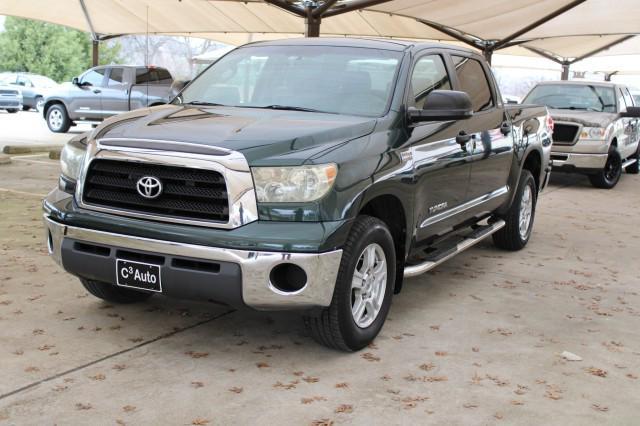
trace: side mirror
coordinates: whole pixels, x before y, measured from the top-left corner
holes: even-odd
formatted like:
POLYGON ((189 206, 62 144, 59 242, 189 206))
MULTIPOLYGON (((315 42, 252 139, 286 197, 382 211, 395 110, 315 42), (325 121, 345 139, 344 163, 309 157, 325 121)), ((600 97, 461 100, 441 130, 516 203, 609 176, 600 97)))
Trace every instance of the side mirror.
POLYGON ((630 118, 640 118, 640 107, 627 107, 627 111, 620 113, 621 117, 630 118))
POLYGON ((473 116, 473 109, 471 100, 466 92, 447 90, 435 90, 430 93, 426 97, 423 109, 409 108, 408 114, 410 122, 441 121, 462 120, 467 119, 473 116))
POLYGON ((171 97, 174 97, 178 95, 182 90, 185 87, 189 84, 191 80, 174 80, 170 88, 170 93, 171 97))
POLYGON ((72 82, 73 85, 79 86, 79 81, 78 77, 73 77, 72 82))

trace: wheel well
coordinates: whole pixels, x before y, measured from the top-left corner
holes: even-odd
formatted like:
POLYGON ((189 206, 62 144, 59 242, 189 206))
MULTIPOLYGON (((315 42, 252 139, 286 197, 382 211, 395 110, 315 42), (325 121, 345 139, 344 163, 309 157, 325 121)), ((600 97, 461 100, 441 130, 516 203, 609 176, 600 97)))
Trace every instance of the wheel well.
POLYGON ((360 210, 359 214, 375 217, 385 223, 389 229, 393 239, 396 252, 396 276, 394 293, 399 293, 403 283, 405 256, 406 228, 406 215, 402 204, 398 198, 392 195, 381 195, 371 200, 360 210))
POLYGON ((540 154, 536 151, 532 151, 526 158, 523 166, 523 170, 527 170, 531 172, 534 178, 536 184, 536 188, 540 191, 540 181, 539 183, 541 172, 541 159, 540 154))
POLYGON ((49 101, 45 104, 42 112, 44 117, 46 118, 47 112, 49 108, 56 104, 60 104, 60 105, 64 106, 63 102, 62 102, 58 100, 51 100, 53 101, 49 101))

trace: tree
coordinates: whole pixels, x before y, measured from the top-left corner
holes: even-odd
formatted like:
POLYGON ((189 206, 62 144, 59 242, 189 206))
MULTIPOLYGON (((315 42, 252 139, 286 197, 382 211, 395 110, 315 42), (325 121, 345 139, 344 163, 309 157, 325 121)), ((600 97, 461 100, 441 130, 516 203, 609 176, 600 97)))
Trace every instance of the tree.
MULTIPOLYGON (((57 81, 68 81, 91 66, 91 40, 88 34, 61 26, 42 22, 12 17, 7 17, 5 21, 5 32, 0 33, 0 71, 19 71, 32 72, 47 76, 57 81)), ((106 64, 120 61, 120 45, 116 42, 100 43, 100 64, 106 64)))

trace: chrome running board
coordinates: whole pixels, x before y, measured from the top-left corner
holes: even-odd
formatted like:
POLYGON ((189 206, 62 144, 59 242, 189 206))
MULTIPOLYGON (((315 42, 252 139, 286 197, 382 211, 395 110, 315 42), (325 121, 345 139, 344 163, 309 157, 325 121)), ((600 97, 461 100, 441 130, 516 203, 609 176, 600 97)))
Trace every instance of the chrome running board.
POLYGON ((635 159, 631 159, 629 160, 628 160, 622 164, 622 169, 626 169, 629 166, 637 162, 639 160, 635 159))
POLYGON ((408 266, 404 268, 404 277, 408 278, 420 275, 432 269, 483 240, 499 230, 505 226, 504 220, 498 220, 491 224, 482 226, 477 229, 451 249, 444 252, 436 253, 429 259, 420 264, 408 266))

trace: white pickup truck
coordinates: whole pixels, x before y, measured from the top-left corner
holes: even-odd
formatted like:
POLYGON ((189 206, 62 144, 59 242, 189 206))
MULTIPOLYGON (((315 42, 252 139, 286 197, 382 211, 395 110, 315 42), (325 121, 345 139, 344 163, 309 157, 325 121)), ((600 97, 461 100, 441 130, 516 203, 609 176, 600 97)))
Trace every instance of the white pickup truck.
POLYGON ((612 188, 618 183, 623 170, 632 174, 638 174, 640 161, 639 124, 640 110, 626 86, 607 82, 567 81, 538 83, 524 99, 523 103, 544 105, 548 107, 554 122, 553 141, 551 157, 554 171, 585 173, 595 187, 608 189, 612 188))

